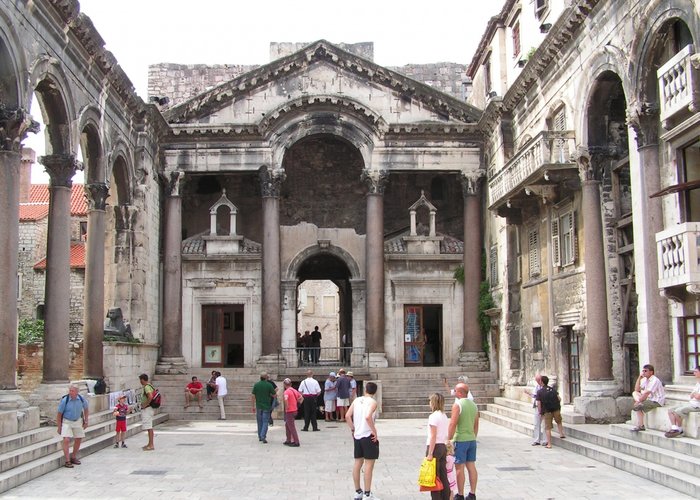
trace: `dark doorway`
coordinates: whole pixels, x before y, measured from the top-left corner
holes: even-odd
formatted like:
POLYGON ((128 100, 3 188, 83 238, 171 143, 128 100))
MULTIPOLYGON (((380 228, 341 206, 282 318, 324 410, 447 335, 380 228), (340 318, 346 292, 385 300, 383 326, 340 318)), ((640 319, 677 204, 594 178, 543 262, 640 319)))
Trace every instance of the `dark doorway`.
POLYGON ((404 366, 442 366, 442 305, 405 305, 404 310, 404 366))
POLYGON ((581 393, 580 378, 580 353, 579 338, 570 326, 566 327, 568 331, 568 365, 569 387, 569 402, 573 402, 575 397, 579 397, 581 393))
POLYGON ((233 304, 220 305, 208 305, 202 306, 202 367, 244 367, 244 305, 233 304))

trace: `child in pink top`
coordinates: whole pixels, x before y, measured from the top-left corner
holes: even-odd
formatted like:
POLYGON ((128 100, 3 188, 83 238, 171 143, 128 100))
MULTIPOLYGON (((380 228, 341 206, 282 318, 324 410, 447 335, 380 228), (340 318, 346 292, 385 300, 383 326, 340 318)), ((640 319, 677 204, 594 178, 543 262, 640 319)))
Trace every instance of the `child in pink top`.
POLYGON ((455 465, 454 447, 452 441, 447 441, 447 450, 446 463, 447 475, 449 482, 449 487, 451 491, 450 499, 454 498, 454 495, 458 492, 455 465))

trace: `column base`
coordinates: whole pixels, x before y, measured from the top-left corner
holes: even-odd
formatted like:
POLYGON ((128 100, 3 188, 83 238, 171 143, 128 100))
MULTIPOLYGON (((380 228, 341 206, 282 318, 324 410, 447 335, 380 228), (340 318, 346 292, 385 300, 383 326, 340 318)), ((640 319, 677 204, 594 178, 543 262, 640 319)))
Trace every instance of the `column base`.
POLYGON ((626 421, 629 417, 632 397, 622 397, 622 390, 614 380, 589 381, 582 387, 582 396, 574 398, 574 407, 575 411, 585 416, 587 423, 607 424, 612 423, 621 423, 626 421))
POLYGON ((458 365, 465 368, 470 371, 490 371, 490 363, 487 354, 482 351, 477 352, 461 352, 458 361, 458 365))
POLYGON ((42 420, 46 419, 51 422, 55 421, 58 405, 61 398, 69 392, 70 381, 51 382, 53 383, 42 382, 29 397, 29 403, 33 406, 38 406, 42 420))
POLYGON ((256 363, 259 372, 266 372, 274 379, 278 378, 278 373, 283 372, 287 365, 286 358, 281 354, 269 354, 267 355, 263 355, 259 357, 256 363))
POLYGON ((388 361, 385 353, 368 353, 368 368, 384 368, 388 367, 388 361))
POLYGON ((185 361, 184 357, 161 357, 157 363, 155 369, 156 374, 170 375, 171 374, 186 374, 188 371, 188 367, 185 361))
POLYGON ((29 405, 27 401, 22 397, 19 391, 15 389, 16 390, 0 390, 0 411, 9 410, 13 410, 27 408, 29 405))

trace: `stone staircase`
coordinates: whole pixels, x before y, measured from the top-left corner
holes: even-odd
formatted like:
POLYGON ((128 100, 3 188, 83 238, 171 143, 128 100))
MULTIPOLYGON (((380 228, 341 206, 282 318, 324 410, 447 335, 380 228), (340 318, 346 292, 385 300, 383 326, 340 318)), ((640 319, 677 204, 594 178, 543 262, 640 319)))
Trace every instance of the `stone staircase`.
POLYGON ((488 372, 468 372, 459 367, 402 367, 404 368, 371 369, 372 378, 381 381, 381 390, 382 418, 427 418, 430 413, 428 398, 432 393, 438 392, 445 396, 445 410, 448 411, 454 400, 450 395, 450 390, 445 388, 444 381, 445 376, 451 389, 456 385, 458 376, 465 375, 469 377, 470 389, 478 406, 482 409, 496 397, 501 395, 494 373, 488 372))
MULTIPOLYGON (((61 439, 55 426, 43 426, 6 435, 0 438, 0 494, 10 489, 63 466, 64 462, 61 439)), ((89 400, 89 425, 86 431, 86 436, 81 443, 80 456, 85 457, 113 444, 115 419, 109 408, 106 396, 93 396, 82 395, 89 400)), ((127 437, 132 436, 141 431, 141 420, 140 413, 130 413, 127 418, 127 437)), ((154 424, 163 423, 169 416, 161 410, 154 419, 154 424)), ((17 410, 18 413, 24 410, 17 410)))
MULTIPOLYGON (((625 424, 602 425, 586 424, 583 416, 575 413, 570 405, 563 405, 562 410, 566 439, 559 438, 555 428, 553 432, 553 446, 561 447, 658 483, 695 498, 700 498, 700 441, 689 438, 666 439, 661 432, 652 430, 636 433, 631 431, 631 425, 625 424)), ((482 418, 508 428, 531 436, 533 431, 533 410, 530 403, 506 398, 496 398, 481 414, 482 418)))

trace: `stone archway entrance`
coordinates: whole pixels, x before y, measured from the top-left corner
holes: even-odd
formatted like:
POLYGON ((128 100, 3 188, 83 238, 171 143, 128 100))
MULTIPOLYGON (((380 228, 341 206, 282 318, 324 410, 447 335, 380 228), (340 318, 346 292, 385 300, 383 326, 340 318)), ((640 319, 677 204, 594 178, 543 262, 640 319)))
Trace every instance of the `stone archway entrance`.
POLYGON ((297 356, 302 365, 318 365, 329 364, 334 366, 350 363, 352 348, 352 289, 350 283, 350 271, 343 260, 332 254, 320 253, 311 256, 304 260, 297 272, 298 283, 297 288, 296 331, 302 334, 301 338, 297 337, 297 356), (317 326, 320 335, 313 333, 317 326))

